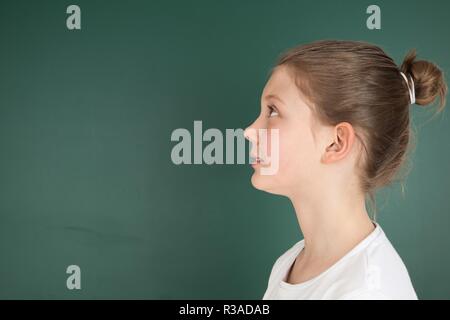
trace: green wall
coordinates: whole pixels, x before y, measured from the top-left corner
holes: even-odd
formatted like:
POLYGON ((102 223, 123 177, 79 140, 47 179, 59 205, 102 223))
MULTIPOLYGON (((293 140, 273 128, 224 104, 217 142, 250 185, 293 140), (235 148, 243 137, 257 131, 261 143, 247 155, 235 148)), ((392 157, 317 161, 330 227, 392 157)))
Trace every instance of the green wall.
MULTIPOLYGON (((203 128, 245 128, 258 115, 260 95, 269 70, 281 52, 294 45, 321 39, 362 40, 378 44, 400 64, 408 49, 416 48, 420 58, 436 61, 447 74, 450 70, 449 51, 450 1, 376 1, 381 8, 382 30, 368 30, 366 25, 368 1, 106 1, 91 0, 63 1, 24 1, 2 0, 0 4, 0 298, 46 298, 262 299, 274 260, 295 242, 302 238, 292 206, 286 198, 258 191, 251 186, 250 179, 253 169, 247 165, 174 165, 171 161, 171 132, 177 128, 186 128, 193 133, 193 120, 203 120, 203 128), (82 30, 69 31, 66 27, 66 7, 71 4, 80 5, 82 30), (81 266, 82 290, 67 290, 66 267, 73 264, 81 266)), ((450 204, 450 122, 446 113, 423 126, 432 113, 414 106, 412 116, 417 132, 417 147, 412 159, 413 169, 406 182, 406 196, 402 196, 399 184, 378 193, 378 220, 405 262, 420 299, 450 298, 450 204)))

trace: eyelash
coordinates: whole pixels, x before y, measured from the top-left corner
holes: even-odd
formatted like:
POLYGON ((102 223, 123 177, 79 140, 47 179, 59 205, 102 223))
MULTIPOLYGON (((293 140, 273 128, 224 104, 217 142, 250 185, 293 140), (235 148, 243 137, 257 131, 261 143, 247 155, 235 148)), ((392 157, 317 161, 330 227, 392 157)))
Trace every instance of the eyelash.
POLYGON ((278 117, 279 114, 277 110, 274 106, 270 105, 268 106, 269 110, 269 117, 272 117, 272 112, 275 112, 278 117))

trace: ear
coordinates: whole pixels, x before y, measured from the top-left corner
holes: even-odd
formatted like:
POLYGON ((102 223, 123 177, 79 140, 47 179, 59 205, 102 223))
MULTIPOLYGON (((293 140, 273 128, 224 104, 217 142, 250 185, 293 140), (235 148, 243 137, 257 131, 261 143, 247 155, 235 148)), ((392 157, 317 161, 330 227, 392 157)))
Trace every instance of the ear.
POLYGON ((333 142, 327 146, 322 158, 322 163, 330 163, 338 161, 346 157, 350 152, 354 142, 355 137, 355 133, 353 127, 350 123, 346 122, 342 122, 334 127, 333 132, 333 142))

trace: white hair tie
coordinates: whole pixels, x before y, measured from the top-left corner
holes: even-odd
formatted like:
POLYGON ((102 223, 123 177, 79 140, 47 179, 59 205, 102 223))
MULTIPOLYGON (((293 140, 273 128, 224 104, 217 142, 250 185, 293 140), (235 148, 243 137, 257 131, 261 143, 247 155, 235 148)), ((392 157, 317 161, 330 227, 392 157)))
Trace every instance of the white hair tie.
POLYGON ((413 78, 410 75, 411 83, 412 81, 412 86, 410 87, 409 83, 407 79, 407 78, 403 72, 400 72, 400 73, 406 82, 408 89, 410 97, 411 104, 414 104, 415 102, 415 91, 413 78))

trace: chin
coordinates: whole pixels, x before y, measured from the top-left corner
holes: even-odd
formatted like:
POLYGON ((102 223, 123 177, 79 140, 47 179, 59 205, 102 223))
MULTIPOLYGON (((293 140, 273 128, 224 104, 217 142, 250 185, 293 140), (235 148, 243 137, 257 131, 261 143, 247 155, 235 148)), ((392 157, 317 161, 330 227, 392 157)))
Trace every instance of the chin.
POLYGON ((251 178, 251 182, 254 188, 263 191, 273 194, 282 195, 282 194, 277 186, 275 176, 271 175, 262 175, 257 171, 255 171, 252 176, 251 178))

